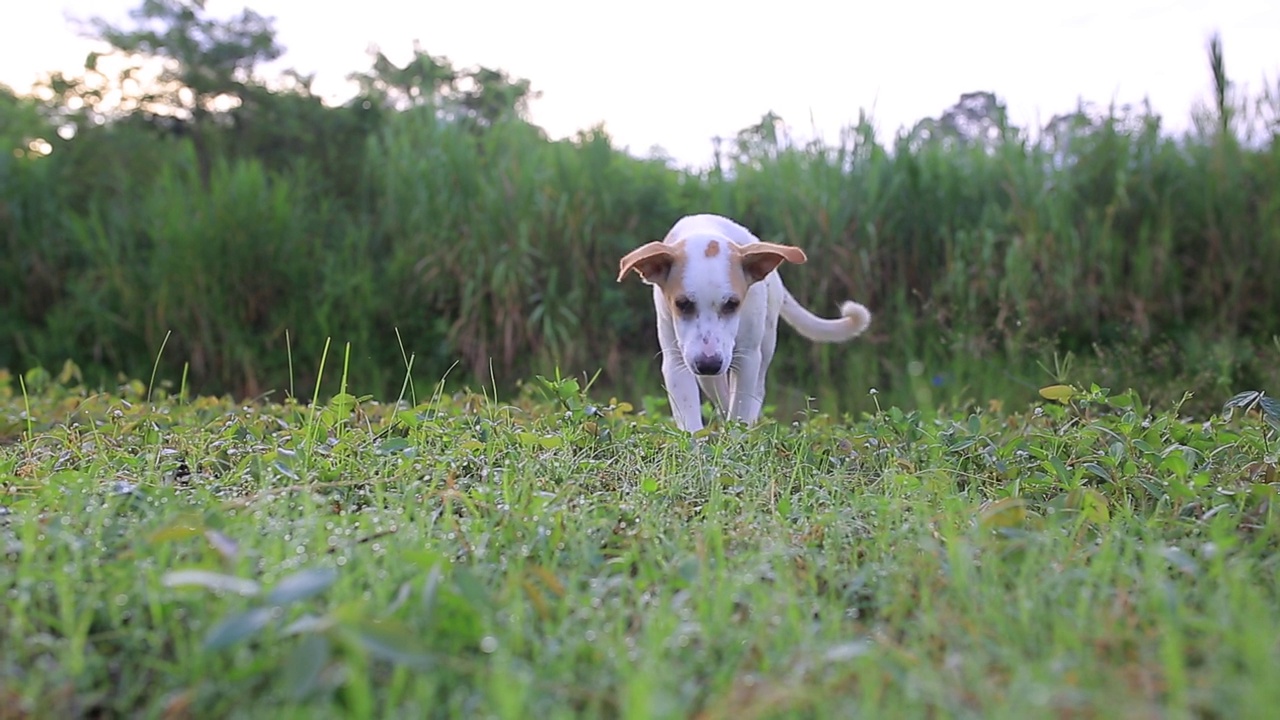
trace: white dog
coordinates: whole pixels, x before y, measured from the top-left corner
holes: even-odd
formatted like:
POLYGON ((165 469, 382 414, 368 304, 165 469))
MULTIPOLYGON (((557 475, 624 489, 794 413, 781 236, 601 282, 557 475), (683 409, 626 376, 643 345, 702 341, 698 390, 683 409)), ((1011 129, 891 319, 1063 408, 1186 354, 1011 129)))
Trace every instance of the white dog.
POLYGON ((682 430, 693 432, 703 428, 699 385, 723 416, 752 424, 759 418, 764 400, 767 369, 775 351, 779 315, 805 338, 819 342, 845 342, 861 334, 871 323, 871 314, 865 306, 848 300, 842 306, 840 319, 823 319, 812 314, 794 299, 775 270, 782 262, 805 263, 807 255, 799 248, 760 241, 752 232, 726 217, 708 214, 686 216, 674 224, 664 241, 653 241, 627 254, 620 262, 619 283, 634 269, 653 288, 663 375, 674 418, 682 430))

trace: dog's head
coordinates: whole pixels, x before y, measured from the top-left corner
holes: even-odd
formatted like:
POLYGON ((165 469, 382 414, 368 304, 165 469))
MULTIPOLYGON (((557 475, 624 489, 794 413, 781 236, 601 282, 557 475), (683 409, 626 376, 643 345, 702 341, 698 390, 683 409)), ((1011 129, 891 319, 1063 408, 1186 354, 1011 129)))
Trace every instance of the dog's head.
POLYGON ((804 263, 807 258, 801 248, 762 242, 739 246, 714 233, 690 235, 670 243, 654 241, 635 249, 620 260, 619 283, 633 270, 646 282, 659 288, 676 327, 683 361, 690 370, 699 375, 719 375, 729 370, 740 320, 740 310, 752 285, 764 279, 783 262, 804 263))

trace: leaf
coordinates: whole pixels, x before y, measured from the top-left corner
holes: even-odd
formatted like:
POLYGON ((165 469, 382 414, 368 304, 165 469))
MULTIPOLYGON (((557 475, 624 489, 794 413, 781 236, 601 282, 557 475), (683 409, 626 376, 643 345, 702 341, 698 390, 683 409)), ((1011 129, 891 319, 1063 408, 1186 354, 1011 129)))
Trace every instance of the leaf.
POLYGON ((319 686, 320 675, 331 659, 331 644, 324 635, 313 634, 306 637, 294 647, 285 664, 283 682, 293 700, 300 701, 311 695, 319 686))
POLYGON ((282 475, 292 480, 298 480, 299 478, 298 474, 292 468, 291 463, 281 459, 276 459, 271 465, 282 475))
POLYGON ((205 570, 192 569, 167 572, 160 580, 165 587, 181 587, 196 586, 218 592, 229 592, 243 596, 256 596, 260 591, 260 586, 252 580, 205 570))
POLYGON ((1026 503, 1020 498, 1010 497, 988 504, 980 513, 978 518, 980 526, 991 529, 1015 527, 1022 524, 1026 518, 1026 503))
POLYGON ((209 650, 215 650, 227 647, 243 640, 261 631, 273 618, 275 609, 267 607, 260 607, 225 618, 211 629, 204 642, 204 647, 209 650))
POLYGON ((1041 388, 1038 393, 1044 398, 1065 404, 1074 396, 1075 392, 1073 388, 1068 385, 1059 384, 1041 388))
POLYGON ((199 536, 203 528, 203 522, 198 518, 188 518, 173 523, 154 532, 147 538, 151 543, 158 544, 189 539, 199 536))
POLYGON ((413 445, 405 438, 395 437, 389 438, 381 443, 376 450, 377 454, 382 455, 388 455, 400 453, 413 445))
POLYGON ((1280 430, 1280 401, 1273 397, 1265 396, 1259 400, 1259 404, 1264 420, 1274 427, 1280 430))
POLYGON ((1199 568, 1198 564, 1193 557, 1181 549, 1175 546, 1166 546, 1159 551, 1161 556, 1167 561, 1176 569, 1188 575, 1194 576, 1198 574, 1199 568))
POLYGON ((1234 396, 1225 403, 1223 407, 1223 411, 1238 407, 1247 407, 1253 404, 1263 394, 1258 391, 1245 391, 1234 396))
POLYGON ((337 417, 342 418, 350 415, 352 411, 359 401, 356 397, 348 393, 339 393, 330 400, 328 407, 337 417))
POLYGON ((1077 510, 1086 521, 1097 524, 1106 524, 1110 518, 1107 499, 1101 492, 1091 488, 1071 490, 1067 495, 1065 503, 1066 507, 1077 510))
POLYGON ((1233 416, 1235 408, 1249 408, 1263 396, 1263 393, 1256 391, 1245 391, 1234 396, 1223 405, 1222 412, 1222 417, 1224 421, 1229 421, 1233 416))
POLYGON ((205 531, 204 535, 207 541, 214 550, 225 560, 235 560, 239 555, 239 545, 233 540, 219 531, 210 529, 205 531))
POLYGON ((1072 475, 1063 461, 1058 456, 1052 456, 1047 460, 1050 467, 1056 475, 1059 481, 1065 485, 1070 482, 1072 475))
POLYGON ((432 567, 424 581, 421 598, 421 604, 423 613, 429 618, 434 609, 436 602, 442 579, 442 571, 438 563, 432 567))
POLYGON ((864 640, 857 640, 836 645, 830 648, 824 653, 824 659, 829 662, 846 662, 868 654, 872 649, 872 644, 864 640))
POLYGON ((321 616, 306 614, 291 623, 282 630, 282 634, 286 636, 323 633, 332 628, 335 623, 333 617, 329 615, 321 616))
POLYGON ((1090 462, 1084 464, 1083 468, 1091 474, 1104 481, 1111 481, 1111 473, 1099 463, 1090 462))
POLYGON ((285 605, 297 602, 323 592, 337 580, 338 575, 336 570, 332 568, 310 568, 286 577, 274 586, 267 598, 268 602, 275 605, 285 605))
POLYGON ((349 629, 360 646, 373 657, 396 664, 422 668, 430 665, 431 657, 424 649, 416 646, 412 641, 419 635, 408 627, 398 622, 384 619, 364 619, 351 624, 349 629))

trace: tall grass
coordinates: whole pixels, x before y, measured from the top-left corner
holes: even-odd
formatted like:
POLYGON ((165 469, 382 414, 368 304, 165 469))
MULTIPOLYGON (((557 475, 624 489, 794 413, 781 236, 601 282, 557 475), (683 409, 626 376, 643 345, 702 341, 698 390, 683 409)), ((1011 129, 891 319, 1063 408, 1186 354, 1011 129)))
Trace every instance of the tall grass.
MULTIPOLYGON (((656 392, 654 331, 645 286, 615 282, 617 257, 639 243, 658 238, 681 213, 715 211, 738 217, 766 239, 803 245, 812 261, 782 271, 799 300, 828 314, 846 297, 868 303, 878 319, 867 339, 844 347, 812 346, 783 331, 774 399, 788 409, 803 408, 815 391, 824 410, 866 408, 869 388, 904 394, 897 402, 1016 399, 1037 385, 1037 364, 1068 350, 1119 375, 1159 367, 1167 377, 1214 367, 1214 382, 1227 392, 1243 377, 1277 379, 1270 338, 1280 333, 1280 290, 1267 268, 1280 268, 1280 144, 1244 144, 1226 133, 1162 136, 1156 118, 1114 114, 1061 144, 1011 131, 995 146, 879 140, 864 123, 830 144, 777 144, 707 171, 681 171, 624 154, 599 130, 555 143, 527 124, 511 120, 477 132, 420 109, 393 115, 367 138, 358 198, 336 197, 328 182, 304 162, 291 169, 268 168, 250 156, 219 159, 206 181, 197 170, 190 142, 121 131, 60 143, 50 157, 17 159, 0 170, 0 270, 7 276, 0 367, 52 366, 69 357, 86 367, 144 375, 167 332, 172 334, 161 372, 176 379, 187 364, 195 389, 251 395, 292 386, 307 397, 317 377, 291 377, 287 357, 315 358, 327 338, 368 349, 349 366, 362 385, 395 395, 410 351, 415 374, 434 381, 460 363, 459 381, 505 386, 532 372, 592 373, 601 368, 605 385, 656 392)), ((1161 398, 1141 377, 1115 378, 1161 398)))

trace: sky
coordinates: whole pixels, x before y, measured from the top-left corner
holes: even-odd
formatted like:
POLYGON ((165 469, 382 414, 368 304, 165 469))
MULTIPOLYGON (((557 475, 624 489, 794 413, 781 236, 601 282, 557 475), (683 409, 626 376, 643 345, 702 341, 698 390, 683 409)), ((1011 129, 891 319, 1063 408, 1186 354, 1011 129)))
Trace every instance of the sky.
MULTIPOLYGON (((337 102, 350 95, 345 75, 369 67, 368 47, 375 43, 397 64, 409 59, 416 39, 429 54, 448 57, 457 66, 483 65, 529 79, 543 96, 532 105, 532 120, 558 139, 602 122, 617 144, 641 155, 657 145, 682 164, 702 164, 710 158, 713 136, 731 137, 773 110, 803 139, 817 135, 833 141, 866 110, 884 141, 924 117, 936 117, 969 91, 990 90, 1005 101, 1014 124, 1036 128, 1083 100, 1101 105, 1150 102, 1173 133, 1189 127, 1192 107, 1210 98, 1207 44, 1214 31, 1221 33, 1228 76, 1253 94, 1280 78, 1280 3, 1275 0, 1083 0, 1049 3, 1020 0, 917 0, 897 3, 854 0, 788 0, 766 3, 714 0, 650 0, 630 3, 575 0, 457 0, 453 2, 374 0, 328 6, 343 9, 323 12, 315 0, 207 0, 211 13, 225 17, 247 6, 276 20, 277 37, 287 53, 277 65, 317 74, 315 90, 337 102)), ((94 43, 78 36, 68 19, 97 15, 122 22, 139 0, 6 0, 0 12, 0 82, 22 91, 45 71, 79 69, 94 43)))

